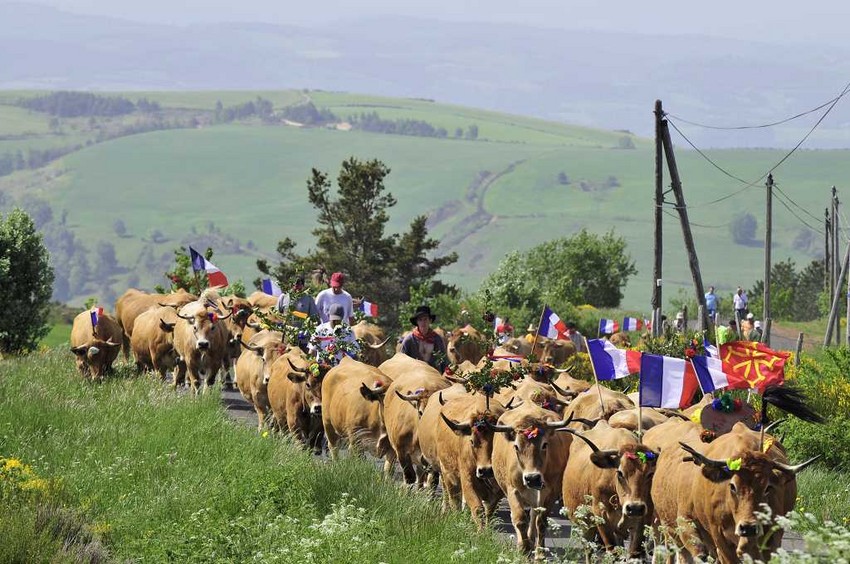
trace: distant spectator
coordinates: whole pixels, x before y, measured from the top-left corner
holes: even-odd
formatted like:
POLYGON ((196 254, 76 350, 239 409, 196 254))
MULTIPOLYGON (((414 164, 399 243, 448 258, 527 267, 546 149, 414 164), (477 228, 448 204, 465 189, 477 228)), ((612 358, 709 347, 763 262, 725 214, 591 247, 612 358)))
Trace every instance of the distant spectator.
POLYGON ((750 332, 754 330, 754 314, 750 312, 741 320, 741 334, 745 337, 749 336, 750 332))
POLYGON ((684 313, 682 311, 678 311, 676 316, 673 328, 677 333, 684 333, 686 329, 684 313))
POLYGON ((711 322, 716 324, 717 320, 716 316, 718 307, 718 299, 715 293, 715 286, 710 286, 707 293, 705 295, 706 308, 708 316, 711 322))
POLYGON ((569 338, 574 345, 577 352, 586 352, 584 341, 584 337, 577 329, 576 323, 573 321, 567 321, 565 324, 567 329, 566 333, 569 338))
POLYGON ((728 326, 717 326, 716 330, 717 338, 717 346, 727 343, 739 340, 739 336, 737 330, 737 322, 733 319, 729 321, 728 326))
POLYGON ((761 342, 763 334, 763 331, 762 326, 760 321, 756 320, 754 323, 754 329, 758 334, 758 341, 761 342))
POLYGON ((744 320, 748 311, 748 298, 745 291, 739 286, 733 296, 733 306, 737 314, 738 319, 744 320))

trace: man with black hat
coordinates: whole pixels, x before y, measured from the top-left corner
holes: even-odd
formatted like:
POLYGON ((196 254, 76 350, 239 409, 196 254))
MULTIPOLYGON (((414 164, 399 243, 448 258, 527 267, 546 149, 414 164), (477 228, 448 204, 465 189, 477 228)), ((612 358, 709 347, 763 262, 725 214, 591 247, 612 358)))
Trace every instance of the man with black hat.
POLYGON ((401 352, 413 358, 427 363, 442 373, 448 365, 445 344, 441 337, 431 329, 431 324, 436 321, 436 316, 431 313, 430 306, 419 306, 410 320, 415 329, 402 341, 401 352))
POLYGON ((577 329, 577 324, 573 321, 567 321, 565 324, 567 329, 566 334, 574 345, 577 352, 587 352, 585 346, 584 337, 577 329))

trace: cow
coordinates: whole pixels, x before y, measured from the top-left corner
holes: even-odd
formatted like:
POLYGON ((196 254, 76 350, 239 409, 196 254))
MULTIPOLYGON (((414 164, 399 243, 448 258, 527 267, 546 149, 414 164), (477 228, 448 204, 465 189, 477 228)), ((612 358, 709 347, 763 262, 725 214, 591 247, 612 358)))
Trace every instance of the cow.
POLYGON ((593 385, 588 381, 575 378, 571 376, 565 371, 560 373, 554 382, 560 389, 578 393, 585 392, 593 385))
POLYGON ((143 312, 161 305, 171 306, 177 308, 197 300, 198 297, 185 291, 182 287, 175 292, 167 294, 150 294, 134 288, 130 288, 117 299, 115 308, 117 320, 124 333, 125 337, 122 341, 125 361, 129 359, 130 344, 129 340, 132 336, 135 319, 143 312))
POLYGON ((616 347, 625 349, 631 347, 631 342, 630 338, 628 334, 623 332, 618 332, 613 334, 609 337, 609 341, 616 347))
POLYGON ((403 472, 406 484, 424 483, 425 469, 421 462, 422 457, 418 439, 418 429, 419 419, 430 396, 436 392, 450 386, 451 382, 428 364, 399 353, 379 366, 380 371, 392 379, 384 400, 384 416, 388 438, 403 472))
POLYGON ((689 421, 672 420, 651 430, 644 436, 644 443, 662 449, 656 469, 665 479, 653 482, 652 494, 659 522, 681 531, 678 540, 688 555, 703 557, 710 556, 722 563, 738 562, 746 555, 755 560, 767 561, 782 542, 783 529, 775 531, 756 514, 765 512, 761 505, 766 505, 771 516, 783 515, 793 509, 796 493, 796 474, 814 461, 817 457, 797 465, 789 465, 783 448, 771 436, 764 453, 759 433, 751 430, 742 422, 736 423, 730 432, 721 435, 708 444, 700 442, 701 426, 689 421), (683 522, 693 522, 694 528, 684 530, 678 525, 683 522))
POLYGON ((384 458, 384 472, 390 476, 395 460, 395 454, 389 442, 384 421, 384 397, 392 380, 377 368, 355 360, 345 356, 338 365, 331 369, 324 378, 322 384, 322 420, 329 451, 332 459, 336 459, 342 442, 346 441, 351 451, 363 448, 370 450, 378 458, 384 458))
POLYGON ((482 334, 469 324, 464 327, 456 329, 449 335, 446 343, 448 360, 454 364, 459 364, 465 360, 468 360, 473 363, 477 363, 481 360, 485 353, 487 348, 486 340, 482 334))
POLYGON ((634 403, 624 394, 599 385, 595 384, 572 400, 566 410, 565 415, 589 420, 610 418, 614 413, 635 407, 634 403), (604 411, 600 402, 600 393, 604 402, 604 411))
POLYGON ((576 346, 570 339, 539 339, 537 347, 540 353, 534 352, 542 363, 554 366, 560 366, 564 364, 566 360, 576 354, 576 346))
POLYGON ((571 432, 581 440, 573 440, 563 479, 562 497, 565 509, 572 520, 576 521, 576 509, 588 503, 585 496, 592 496, 591 510, 598 524, 587 531, 589 541, 597 531, 604 546, 607 550, 623 545, 628 535, 630 558, 642 557, 644 528, 653 518, 653 508, 650 492, 659 453, 640 443, 636 435, 628 430, 613 428, 604 421, 598 421, 594 428, 583 433, 571 432))
POLYGON ((503 494, 495 480, 492 462, 492 454, 495 431, 494 425, 504 412, 503 406, 495 400, 489 401, 489 411, 483 394, 469 395, 463 394, 447 401, 440 411, 441 422, 436 425, 436 453, 443 482, 443 507, 460 508, 462 498, 480 529, 487 525, 503 494))
POLYGON ((252 307, 256 307, 265 312, 268 312, 277 307, 278 298, 260 291, 255 291, 247 297, 247 301, 252 307))
POLYGON ((562 480, 572 438, 569 434, 555 432, 570 422, 559 420, 557 415, 530 402, 526 402, 517 408, 504 412, 494 427, 498 433, 494 441, 492 459, 495 478, 507 498, 519 548, 527 552, 544 547, 547 513, 561 493, 562 480))
POLYGON ((229 313, 219 316, 214 312, 209 311, 207 305, 211 300, 210 296, 217 296, 214 291, 205 290, 200 299, 181 307, 177 314, 179 320, 174 329, 174 347, 180 359, 174 380, 174 386, 182 385, 188 373, 189 384, 193 392, 197 393, 202 383, 205 388, 213 384, 226 354, 227 332, 222 321, 233 314, 229 313))
POLYGON ((242 342, 251 340, 243 338, 248 320, 252 313, 252 306, 246 299, 234 296, 226 296, 219 299, 219 308, 223 313, 230 312, 229 316, 223 321, 227 339, 226 353, 223 358, 222 369, 225 375, 224 380, 225 385, 231 386, 235 375, 235 364, 242 351, 242 342))
MULTIPOLYGON (((441 409, 445 402, 456 397, 469 395, 463 384, 455 383, 449 387, 441 390, 431 396, 426 403, 419 421, 418 432, 419 445, 423 463, 429 470, 428 478, 426 484, 436 489, 439 478, 439 460, 437 456, 437 434, 438 426, 443 424, 440 417, 441 409)), ((449 509, 444 503, 444 510, 449 509)))
MULTIPOLYGON (((512 404, 517 406, 526 401, 531 401, 560 415, 568 404, 565 400, 560 398, 557 390, 550 384, 538 381, 528 376, 514 383, 514 388, 507 387, 501 390, 494 398, 504 405, 512 404)), ((571 399, 575 394, 561 390, 568 394, 567 398, 571 399)))
POLYGON ((267 389, 268 399, 277 427, 288 431, 316 454, 321 454, 323 434, 321 417, 322 407, 322 380, 331 367, 327 365, 321 365, 310 359, 298 347, 290 347, 286 353, 276 359, 271 367, 267 389))
POLYGON ((92 312, 87 310, 79 314, 74 318, 70 337, 70 351, 75 355, 77 368, 83 377, 102 381, 106 373, 110 371, 122 345, 123 331, 115 318, 105 313, 98 316, 96 325, 92 322, 92 312))
POLYGON ((505 352, 522 357, 527 357, 532 351, 532 343, 523 337, 515 337, 507 340, 501 344, 501 347, 505 352))
POLYGON ((236 377, 236 385, 244 399, 253 406, 258 417, 258 432, 262 432, 266 424, 266 420, 271 408, 268 395, 268 385, 271 375, 271 369, 278 357, 286 353, 287 348, 283 343, 283 333, 265 330, 256 335, 247 343, 243 345, 245 349, 237 360, 235 369, 236 377))
POLYGON ((635 432, 639 430, 638 422, 639 412, 641 417, 641 430, 645 431, 668 420, 668 415, 661 411, 651 408, 645 407, 641 409, 636 407, 616 412, 608 418, 608 422, 611 427, 624 429, 635 432))
POLYGON ((161 306, 142 313, 135 319, 133 334, 130 340, 131 346, 138 370, 147 370, 156 372, 164 382, 166 378, 166 373, 169 369, 173 371, 177 366, 178 356, 174 348, 174 329, 179 319, 174 308, 167 306, 161 306))
POLYGON ((363 320, 351 327, 355 337, 358 341, 362 342, 361 353, 361 360, 366 363, 376 367, 380 365, 388 359, 385 347, 390 338, 385 336, 383 329, 376 325, 363 320))

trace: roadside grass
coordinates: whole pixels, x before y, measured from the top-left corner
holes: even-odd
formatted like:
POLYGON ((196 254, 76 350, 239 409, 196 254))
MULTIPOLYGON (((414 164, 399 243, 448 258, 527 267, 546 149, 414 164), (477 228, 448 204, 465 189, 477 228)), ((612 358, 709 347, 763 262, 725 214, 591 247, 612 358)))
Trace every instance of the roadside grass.
POLYGON ((51 326, 50 332, 43 338, 40 344, 41 348, 52 349, 60 346, 69 344, 72 325, 65 323, 59 323, 51 326))
MULTIPOLYGON (((794 509, 801 513, 810 513, 814 516, 817 523, 829 521, 850 527, 850 472, 840 471, 828 468, 823 465, 816 465, 799 473, 797 477, 798 499, 794 509)), ((801 462, 796 460, 791 463, 801 462)))
MULTIPOLYGON (((176 393, 149 378, 132 376, 129 367, 120 365, 116 375, 100 385, 85 382, 76 374, 70 356, 59 349, 1 362, 0 367, 0 456, 20 459, 42 477, 57 482, 59 490, 51 500, 76 509, 86 528, 117 560, 195 562, 244 562, 254 560, 278 562, 494 562, 501 557, 509 561, 518 558, 511 547, 490 530, 480 534, 465 514, 440 515, 439 505, 423 493, 412 493, 398 483, 385 480, 370 462, 348 457, 334 463, 320 462, 282 436, 259 436, 253 429, 228 419, 216 390, 196 398, 176 393)), ((13 537, 29 539, 41 552, 50 552, 53 542, 34 526, 35 519, 26 516, 0 528, 0 545, 12 545, 13 537)), ((41 506, 30 504, 30 513, 38 512, 41 506)))

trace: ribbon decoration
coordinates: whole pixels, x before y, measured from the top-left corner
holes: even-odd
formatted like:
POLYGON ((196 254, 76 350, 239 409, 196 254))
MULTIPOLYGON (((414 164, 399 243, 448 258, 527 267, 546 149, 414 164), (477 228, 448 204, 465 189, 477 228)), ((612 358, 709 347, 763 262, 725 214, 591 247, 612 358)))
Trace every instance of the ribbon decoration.
POLYGON ((742 461, 741 457, 736 459, 728 459, 726 462, 726 466, 727 470, 731 472, 735 472, 740 470, 742 466, 742 461))
POLYGON ((540 433, 540 429, 537 427, 530 427, 521 431, 521 432, 528 440, 532 440, 538 437, 540 433))

